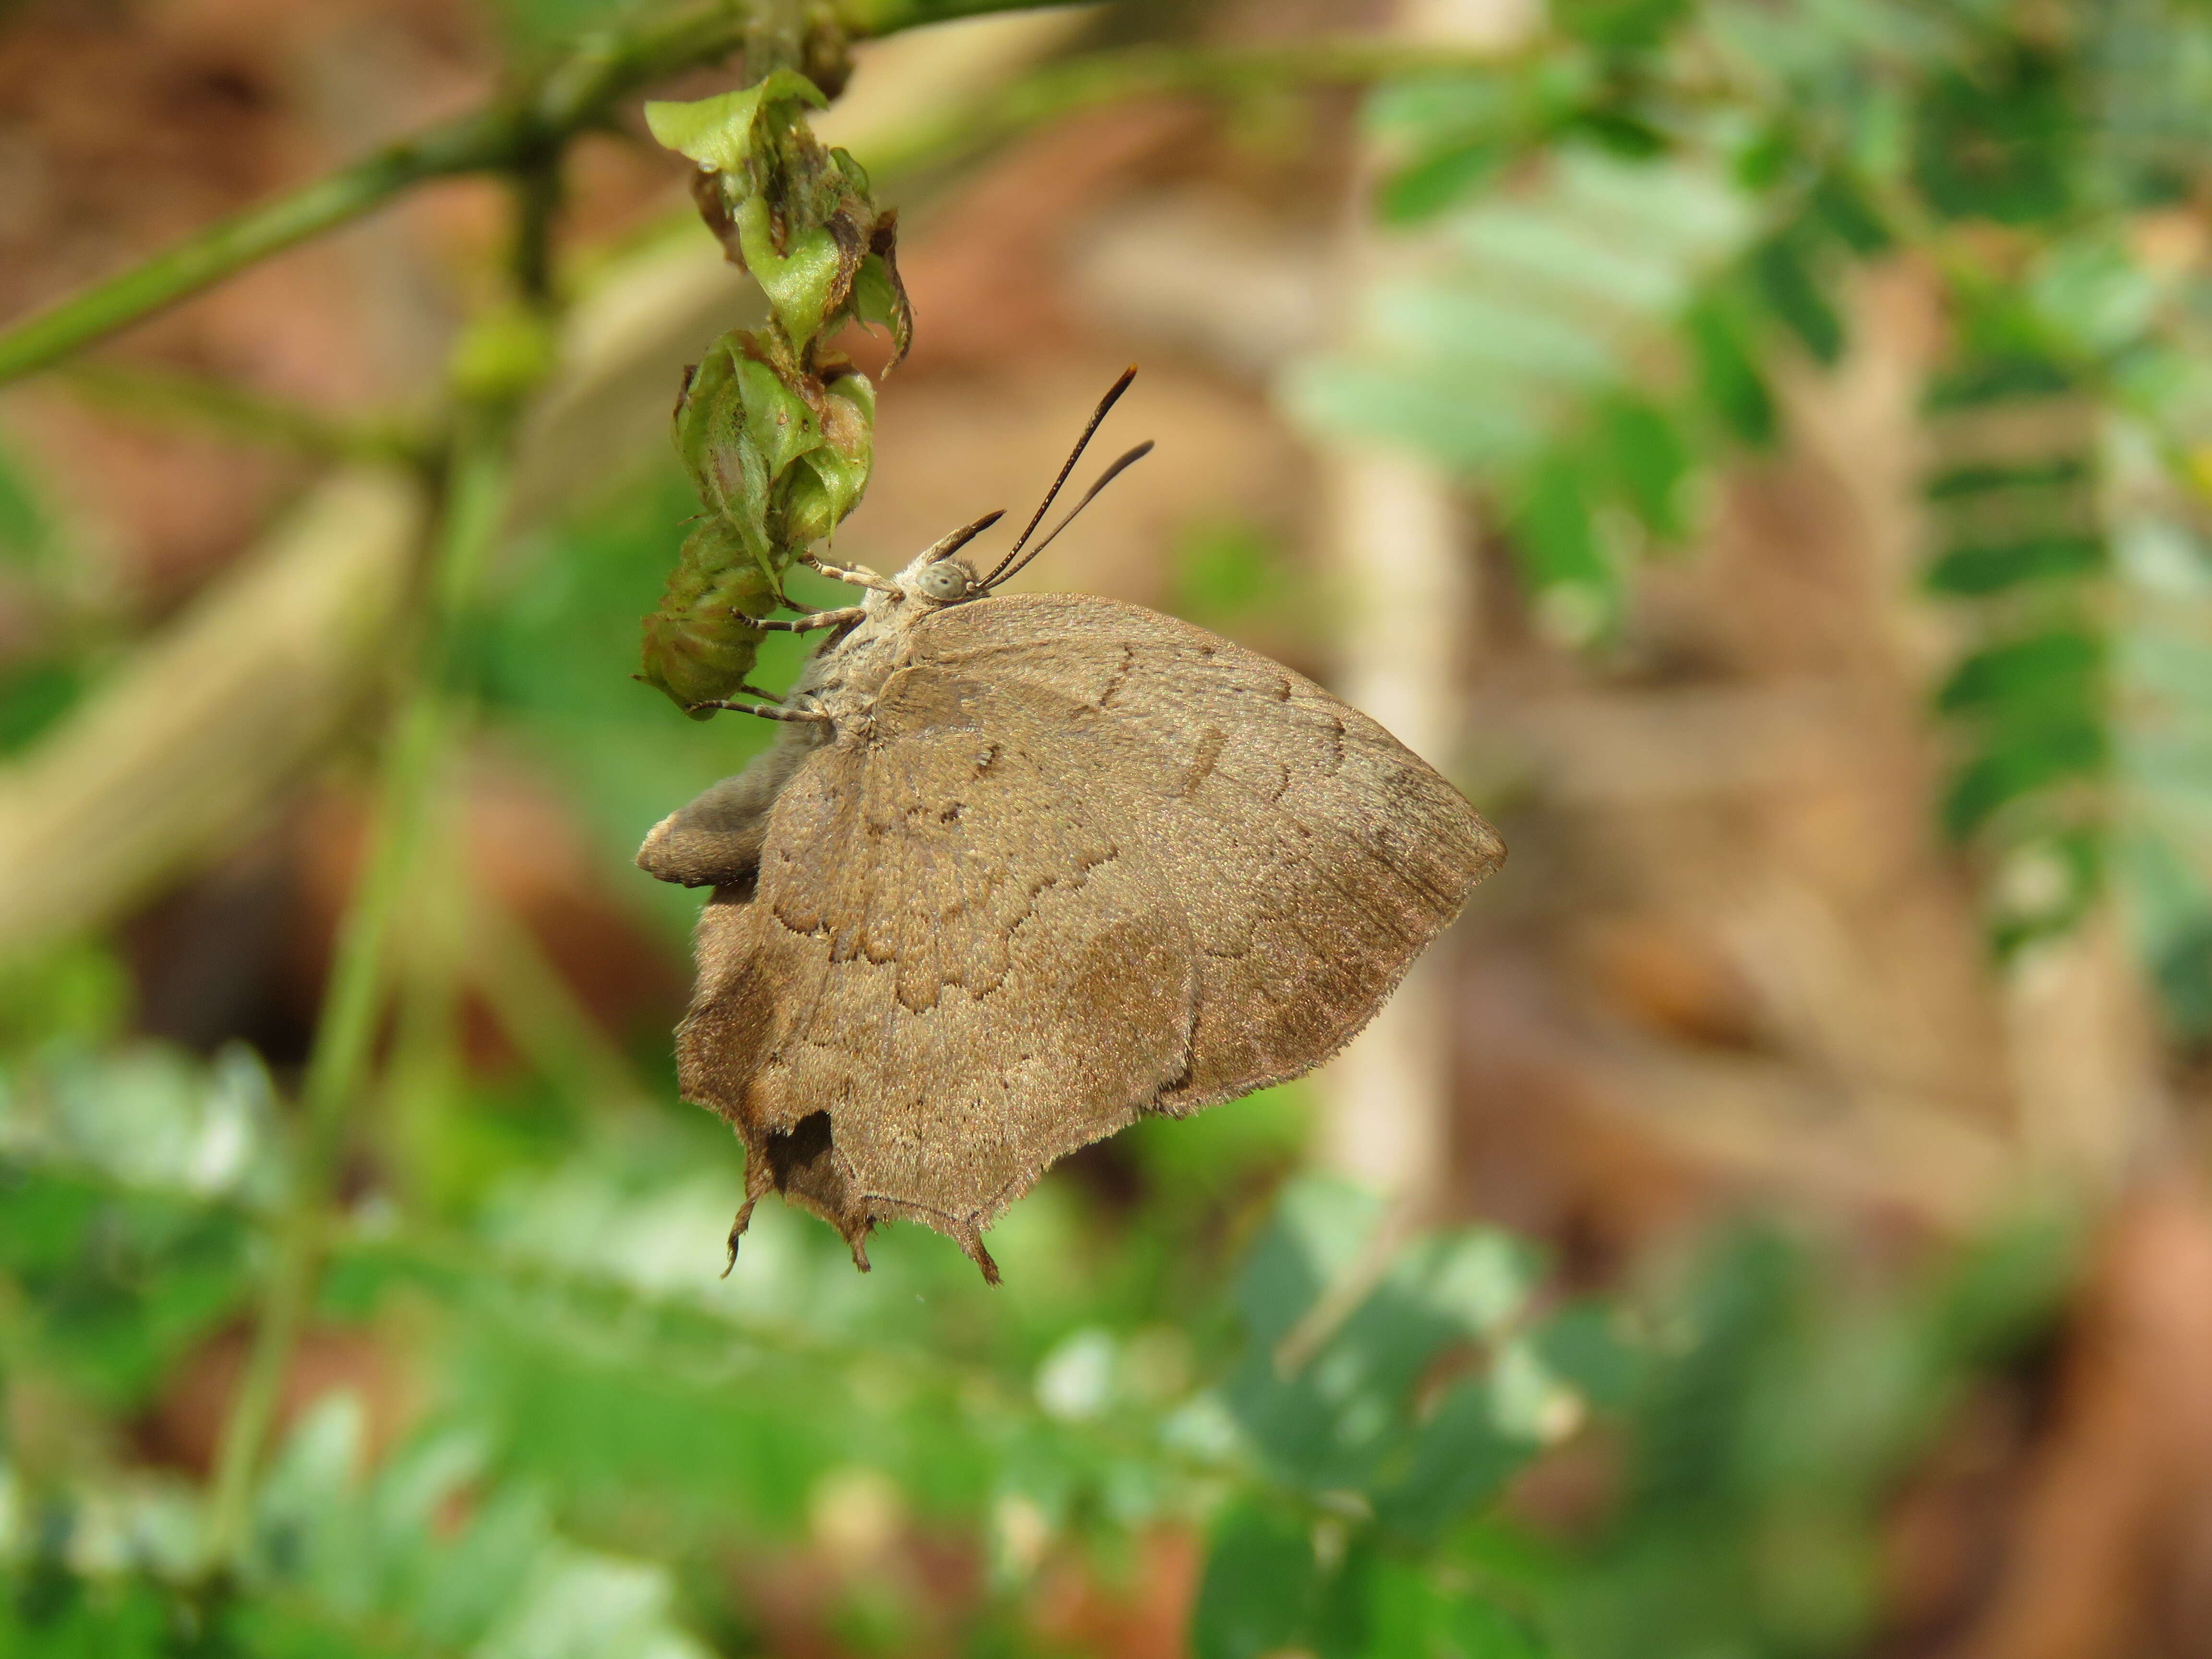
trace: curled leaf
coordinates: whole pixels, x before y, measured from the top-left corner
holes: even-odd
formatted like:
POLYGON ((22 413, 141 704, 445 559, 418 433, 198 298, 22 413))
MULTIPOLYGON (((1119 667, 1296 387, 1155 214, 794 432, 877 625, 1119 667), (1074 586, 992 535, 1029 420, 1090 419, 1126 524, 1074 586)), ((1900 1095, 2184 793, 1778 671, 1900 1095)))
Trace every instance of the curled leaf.
POLYGON ((792 70, 779 70, 750 87, 706 99, 690 101, 649 100, 643 108, 647 128, 657 143, 689 157, 708 171, 734 173, 744 171, 753 160, 757 130, 763 108, 781 101, 825 108, 828 100, 812 82, 792 70))
POLYGON ((760 635, 742 619, 768 616, 778 603, 775 589, 732 524, 712 520, 695 529, 686 540, 657 610, 645 619, 642 680, 659 690, 696 719, 709 718, 711 711, 693 712, 696 704, 727 696, 742 683, 755 660, 760 635))
POLYGON ((873 206, 866 172, 848 153, 823 147, 809 129, 805 112, 827 101, 806 77, 782 70, 745 89, 695 102, 650 104, 646 117, 656 139, 700 164, 694 189, 702 216, 732 261, 759 282, 770 313, 763 329, 735 331, 717 340, 689 381, 674 417, 675 447, 707 509, 708 523, 690 538, 659 608, 645 621, 643 678, 688 708, 734 691, 751 662, 756 635, 742 618, 764 614, 780 595, 782 571, 813 542, 830 536, 865 492, 872 459, 873 387, 828 344, 848 322, 883 326, 892 337, 895 364, 911 344, 911 309, 896 264, 896 214, 873 206))
POLYGON ((745 266, 760 283, 775 317, 793 346, 802 351, 823 332, 824 322, 852 285, 848 256, 828 226, 786 231, 784 251, 778 251, 768 204, 757 195, 739 204, 732 218, 745 266))

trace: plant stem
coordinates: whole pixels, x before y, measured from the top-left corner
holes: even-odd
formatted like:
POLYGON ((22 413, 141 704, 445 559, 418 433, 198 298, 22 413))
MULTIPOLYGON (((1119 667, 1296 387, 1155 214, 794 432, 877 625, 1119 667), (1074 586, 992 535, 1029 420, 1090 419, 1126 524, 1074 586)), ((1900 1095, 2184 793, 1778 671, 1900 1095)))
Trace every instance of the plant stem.
POLYGON ((57 373, 61 384, 88 402, 131 417, 260 444, 319 460, 417 463, 426 460, 431 447, 427 434, 417 434, 398 421, 351 420, 208 379, 162 368, 97 360, 66 365, 57 373))
MULTIPOLYGON (((47 367, 95 341, 218 282, 242 267, 369 212, 414 185, 483 171, 523 173, 544 164, 577 131, 607 122, 618 101, 655 79, 726 56, 744 44, 758 6, 754 0, 693 0, 592 34, 507 96, 483 109, 388 147, 295 193, 209 227, 186 240, 0 333, 0 384, 47 367)), ((921 23, 1009 9, 1010 0, 933 0, 927 4, 870 2, 850 7, 853 34, 884 33, 921 23)))
POLYGON ((512 120, 502 112, 483 112, 390 147, 290 195, 205 228, 185 241, 15 325, 0 337, 0 384, 50 365, 105 335, 175 302, 253 262, 348 222, 422 181, 500 165, 512 151, 512 120))
POLYGON ((340 1168, 348 1112, 366 1079, 383 1002, 392 927, 405 892, 453 725, 447 688, 454 628, 502 519, 507 492, 515 410, 469 410, 455 437, 440 528, 430 556, 424 621, 381 769, 369 857, 340 934, 303 1088, 286 1210, 275 1240, 275 1257, 247 1362, 225 1427, 214 1480, 205 1557, 211 1571, 234 1565, 247 1540, 253 1484, 272 1433, 292 1351, 306 1320, 320 1270, 340 1168))
POLYGON ((844 0, 836 8, 837 19, 854 39, 879 36, 926 25, 1009 10, 1038 9, 1042 0, 844 0))

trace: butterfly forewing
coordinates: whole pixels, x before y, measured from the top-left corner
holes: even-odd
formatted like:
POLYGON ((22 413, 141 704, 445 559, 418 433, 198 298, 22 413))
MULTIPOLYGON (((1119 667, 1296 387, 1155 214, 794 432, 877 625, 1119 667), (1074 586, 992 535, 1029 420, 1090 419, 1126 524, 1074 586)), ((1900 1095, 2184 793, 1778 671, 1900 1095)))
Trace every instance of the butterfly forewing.
POLYGON ((1198 945, 1199 1000, 1189 1071, 1153 1104, 1184 1111, 1301 1073, 1328 1057, 1364 1024, 1424 945, 1456 915, 1468 890, 1501 860, 1503 845, 1452 787, 1372 721, 1283 666, 1194 627, 1136 607, 1079 595, 1024 595, 941 611, 916 630, 916 654, 988 687, 991 703, 1022 710, 1056 736, 1048 760, 1066 796, 1091 805, 1132 844, 1198 945))

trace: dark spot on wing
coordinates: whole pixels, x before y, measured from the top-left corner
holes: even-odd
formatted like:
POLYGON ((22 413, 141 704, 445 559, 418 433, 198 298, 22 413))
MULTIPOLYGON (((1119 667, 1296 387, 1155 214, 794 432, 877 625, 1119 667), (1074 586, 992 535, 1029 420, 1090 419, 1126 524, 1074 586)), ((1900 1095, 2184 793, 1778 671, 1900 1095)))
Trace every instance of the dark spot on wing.
POLYGON ((1189 769, 1176 792, 1180 796, 1188 798, 1194 794, 1198 788, 1214 771, 1227 741, 1225 734, 1217 727, 1208 726, 1202 732, 1192 759, 1189 769))

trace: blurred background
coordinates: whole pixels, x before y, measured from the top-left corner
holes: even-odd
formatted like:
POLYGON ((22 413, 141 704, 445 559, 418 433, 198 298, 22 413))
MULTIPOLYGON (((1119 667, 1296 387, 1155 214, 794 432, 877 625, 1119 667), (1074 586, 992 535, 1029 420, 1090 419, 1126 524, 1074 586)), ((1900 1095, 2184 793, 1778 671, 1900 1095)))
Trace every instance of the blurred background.
MULTIPOLYGON (((667 440, 681 368, 762 306, 691 210, 688 164, 645 137, 639 103, 742 85, 744 8, 666 0, 3 0, 0 16, 0 1653, 68 1655, 870 1655, 1947 1656, 1998 1659, 2212 1655, 2212 10, 2191 0, 1136 0, 1056 9, 851 0, 854 74, 817 125, 898 208, 915 349, 881 385, 874 481, 835 552, 882 568, 991 507, 1026 512, 1114 374, 1142 365, 1107 441, 1159 447, 1021 579, 1164 608, 1271 653, 1370 710, 1464 787, 1514 850, 1376 1027, 1319 1077, 1088 1148, 994 1230, 998 1291, 934 1233, 890 1229, 860 1279, 829 1229, 765 1205, 732 1275, 717 1279, 744 1159, 721 1124, 676 1098, 671 1048, 698 900, 630 866, 643 831, 761 746, 765 721, 692 722, 634 680, 638 635, 698 505, 667 440), (513 167, 338 168, 623 64, 602 106, 513 167), (491 408, 504 435, 493 488, 470 437, 491 408), (550 263, 513 257, 517 202, 550 263)), ((785 640, 750 677, 781 690, 799 663, 785 640)))

